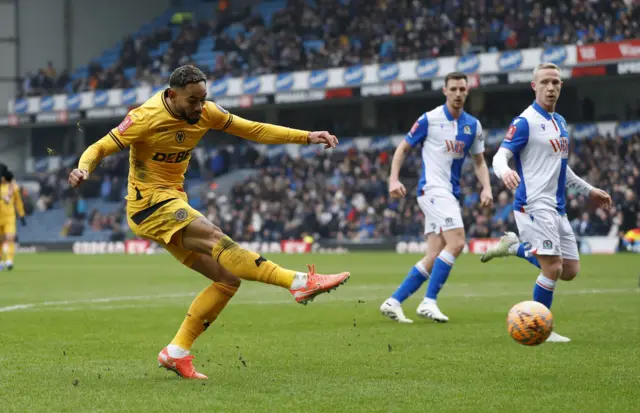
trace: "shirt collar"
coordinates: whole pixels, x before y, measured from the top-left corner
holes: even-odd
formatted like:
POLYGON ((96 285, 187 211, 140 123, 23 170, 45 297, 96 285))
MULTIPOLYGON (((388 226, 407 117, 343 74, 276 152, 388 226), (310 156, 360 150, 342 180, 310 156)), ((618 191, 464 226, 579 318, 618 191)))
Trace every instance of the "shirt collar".
MULTIPOLYGON (((446 104, 446 103, 443 105, 443 109, 445 116, 446 117, 448 121, 454 121, 455 119, 450 112, 446 104)), ((462 118, 465 113, 463 109, 459 118, 460 119, 462 118)))
POLYGON ((534 101, 532 105, 533 108, 547 120, 551 120, 553 114, 551 114, 548 112, 543 108, 535 101, 534 101))

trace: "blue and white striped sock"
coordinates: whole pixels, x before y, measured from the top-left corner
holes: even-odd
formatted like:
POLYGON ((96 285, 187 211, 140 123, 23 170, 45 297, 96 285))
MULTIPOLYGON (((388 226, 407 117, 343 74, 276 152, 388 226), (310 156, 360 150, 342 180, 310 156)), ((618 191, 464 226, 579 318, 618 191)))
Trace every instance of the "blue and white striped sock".
POLYGON ((422 285, 429 278, 429 274, 421 260, 412 267, 404 280, 391 297, 401 303, 418 290, 422 285))
POLYGON ((433 266, 425 297, 429 301, 435 302, 438 294, 446 282, 456 259, 453 255, 448 252, 443 250, 436 259, 433 266))
POLYGON ((541 273, 537 278, 534 288, 533 293, 533 300, 540 303, 544 305, 549 309, 551 309, 556 281, 550 279, 546 277, 541 273))

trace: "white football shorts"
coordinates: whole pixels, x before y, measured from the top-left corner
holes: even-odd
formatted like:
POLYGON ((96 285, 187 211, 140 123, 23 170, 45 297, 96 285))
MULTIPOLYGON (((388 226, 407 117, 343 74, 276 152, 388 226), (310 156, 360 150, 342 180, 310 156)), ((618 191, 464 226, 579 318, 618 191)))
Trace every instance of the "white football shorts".
POLYGON ((560 215, 557 211, 545 210, 537 210, 539 211, 527 212, 514 211, 515 219, 518 229, 521 242, 529 242, 532 247, 532 252, 539 255, 560 256, 565 259, 575 260, 579 260, 579 252, 577 242, 572 228, 566 214, 560 215))
POLYGON ((444 192, 428 192, 417 198, 420 207, 425 217, 425 235, 432 233, 441 233, 450 230, 460 228, 464 228, 459 201, 453 194, 444 192))

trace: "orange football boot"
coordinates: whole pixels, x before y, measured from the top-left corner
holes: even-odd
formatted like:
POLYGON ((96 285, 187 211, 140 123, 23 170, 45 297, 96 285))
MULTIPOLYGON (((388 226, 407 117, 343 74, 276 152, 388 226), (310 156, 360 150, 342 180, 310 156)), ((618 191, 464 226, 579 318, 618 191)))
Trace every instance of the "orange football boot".
POLYGON ((337 274, 324 275, 315 273, 315 265, 308 265, 309 271, 307 275, 307 282, 305 286, 299 289, 294 290, 290 290, 297 302, 301 304, 305 305, 312 301, 318 295, 324 293, 328 293, 346 282, 350 277, 350 272, 344 272, 337 274))
POLYGON ((158 359, 159 367, 163 367, 170 371, 172 371, 182 378, 189 379, 203 380, 208 378, 207 376, 196 371, 193 362, 194 356, 190 355, 180 358, 173 358, 169 356, 167 346, 158 354, 158 359))

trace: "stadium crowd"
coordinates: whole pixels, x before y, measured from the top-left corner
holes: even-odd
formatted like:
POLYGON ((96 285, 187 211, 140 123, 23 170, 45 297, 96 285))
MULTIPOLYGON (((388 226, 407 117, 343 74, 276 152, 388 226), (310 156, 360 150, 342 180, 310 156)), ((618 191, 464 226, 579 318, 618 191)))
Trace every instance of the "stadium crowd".
MULTIPOLYGON (((201 194, 203 213, 232 237, 240 241, 274 241, 311 235, 315 237, 366 242, 377 239, 420 240, 424 229, 424 219, 416 201, 416 188, 421 162, 418 150, 410 152, 400 176, 409 192, 404 200, 389 199, 387 184, 393 150, 369 151, 352 150, 307 158, 293 159, 286 155, 268 158, 244 145, 244 151, 237 148, 234 155, 220 155, 225 151, 210 152, 194 174, 192 167, 200 163, 192 159, 188 176, 205 183, 234 168, 256 167, 259 173, 235 186, 226 194, 219 193, 213 184, 201 194)), ((640 134, 628 139, 598 138, 572 142, 570 165, 578 175, 611 194, 615 207, 609 211, 596 208, 584 197, 570 191, 567 195, 567 211, 575 232, 579 236, 606 235, 615 236, 640 226, 640 134)), ((27 213, 33 210, 44 211, 59 205, 63 206, 68 219, 60 232, 64 235, 81 235, 87 231, 111 231, 110 239, 121 239, 130 234, 124 215, 124 202, 115 212, 104 214, 88 208, 87 199, 95 198, 113 202, 121 202, 126 192, 126 177, 128 173, 127 153, 123 152, 106 160, 80 191, 70 189, 67 180, 69 169, 62 169, 56 174, 37 175, 41 191, 32 199, 32 194, 24 194, 27 213)), ((491 174, 495 205, 493 209, 481 209, 478 205, 480 188, 470 162, 466 162, 461 181, 463 217, 468 238, 500 236, 505 230, 516 231, 512 210, 513 195, 491 174)), ((487 149, 486 156, 489 167, 495 151, 487 149)))
MULTIPOLYGON (((352 150, 342 156, 338 155, 293 159, 286 156, 271 159, 259 158, 260 171, 255 177, 234 187, 229 196, 216 196, 215 192, 209 193, 206 215, 235 239, 247 241, 268 241, 300 237, 304 234, 312 234, 318 237, 364 241, 379 238, 413 240, 421 240, 424 228, 424 219, 416 201, 417 172, 422 164, 417 150, 407 158, 402 174, 405 185, 412 189, 406 198, 398 201, 389 198, 386 185, 393 151, 363 152, 352 150)), ((567 198, 567 212, 577 235, 582 236, 618 234, 640 226, 640 135, 628 140, 598 138, 573 144, 570 164, 577 174, 584 177, 595 186, 605 189, 611 194, 615 207, 609 211, 595 208, 585 197, 569 191, 567 198)), ((480 188, 469 162, 463 172, 461 201, 463 208, 463 216, 468 237, 496 237, 508 230, 516 231, 512 210, 513 195, 492 175, 495 208, 482 210, 478 205, 480 188)), ((496 150, 494 150, 486 153, 489 165, 496 150)))
POLYGON ((170 28, 165 27, 149 35, 134 39, 129 37, 124 40, 120 58, 112 67, 101 67, 96 61, 90 64, 88 77, 72 81, 67 70, 58 74, 51 64, 36 74, 27 74, 20 86, 20 96, 34 96, 72 90, 78 92, 89 90, 130 87, 139 84, 163 85, 171 70, 180 65, 190 63, 200 40, 208 36, 215 37, 214 50, 221 52, 210 70, 203 66, 212 80, 229 75, 238 76, 373 63, 563 44, 580 44, 621 40, 640 37, 640 8, 637 1, 627 0, 598 1, 580 0, 531 1, 525 0, 488 0, 472 2, 432 0, 316 0, 315 6, 304 0, 288 0, 285 8, 275 13, 267 26, 262 15, 249 8, 237 7, 231 2, 218 2, 219 9, 211 21, 189 21, 182 23, 180 33, 173 39, 170 28), (171 41, 166 54, 152 58, 150 52, 160 44, 171 41), (226 29, 233 24, 242 26, 240 31, 232 37, 226 29), (137 67, 135 79, 125 77, 125 69, 137 67), (304 47, 309 40, 315 45, 304 47))

